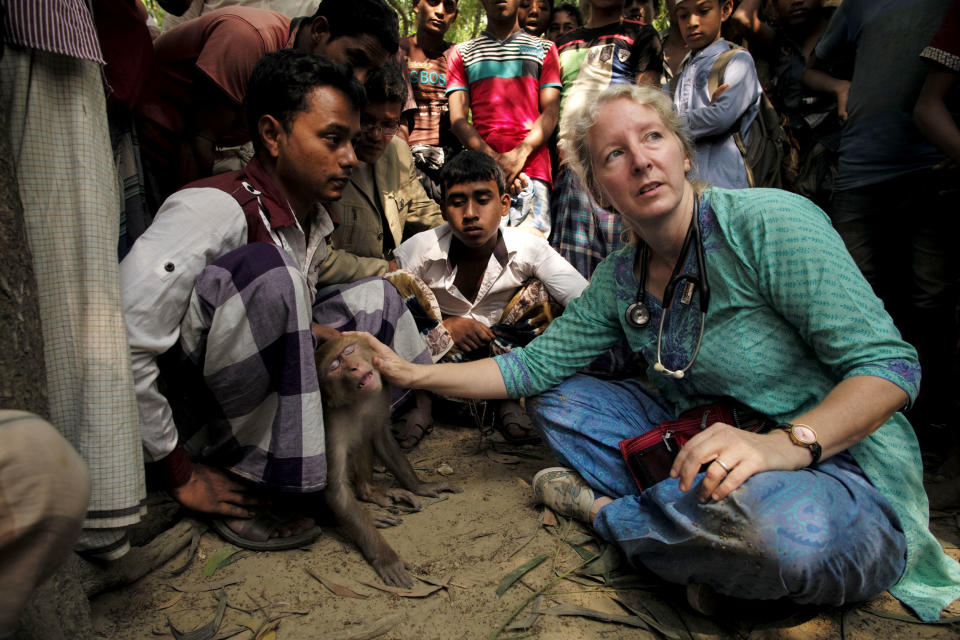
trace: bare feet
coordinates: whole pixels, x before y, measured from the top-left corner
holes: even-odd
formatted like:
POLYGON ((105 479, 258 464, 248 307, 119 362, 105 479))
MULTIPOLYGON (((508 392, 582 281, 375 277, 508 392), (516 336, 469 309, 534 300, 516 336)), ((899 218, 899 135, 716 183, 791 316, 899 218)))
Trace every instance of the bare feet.
POLYGON ((423 391, 416 391, 416 406, 407 413, 392 429, 394 436, 402 450, 409 450, 414 448, 433 430, 432 405, 428 392, 423 391))

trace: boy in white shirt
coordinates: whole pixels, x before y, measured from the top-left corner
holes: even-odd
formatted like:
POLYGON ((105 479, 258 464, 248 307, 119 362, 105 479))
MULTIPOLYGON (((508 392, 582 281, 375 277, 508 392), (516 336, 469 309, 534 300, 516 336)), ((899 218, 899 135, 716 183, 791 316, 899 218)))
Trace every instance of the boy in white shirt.
MULTIPOLYGON (((444 166, 441 175, 443 219, 448 223, 415 235, 400 245, 393 253, 398 266, 414 273, 430 287, 436 298, 443 317, 442 321, 466 360, 487 356, 494 341, 510 343, 516 330, 531 330, 530 335, 541 332, 549 322, 547 295, 563 307, 580 294, 588 282, 543 239, 520 229, 499 227, 500 219, 509 212, 510 202, 502 169, 491 157, 469 150, 457 155, 444 166), (517 307, 527 304, 528 310, 517 319, 517 307), (507 337, 507 322, 511 322, 511 336, 507 337)), ((499 402, 496 424, 504 438, 514 443, 535 439, 531 423, 516 400, 499 402)))

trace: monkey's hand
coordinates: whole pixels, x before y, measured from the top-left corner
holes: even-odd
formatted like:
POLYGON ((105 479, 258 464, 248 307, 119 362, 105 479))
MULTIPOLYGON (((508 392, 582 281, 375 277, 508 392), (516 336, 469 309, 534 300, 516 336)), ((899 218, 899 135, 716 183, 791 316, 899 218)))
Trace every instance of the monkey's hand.
POLYGON ((385 493, 394 503, 405 502, 415 509, 420 509, 420 502, 412 492, 402 488, 393 488, 387 490, 385 493))
POLYGON ((376 528, 386 528, 398 525, 402 523, 402 518, 385 511, 378 510, 372 513, 372 519, 376 528))
POLYGON ((437 497, 442 492, 459 493, 463 490, 450 482, 442 481, 444 482, 421 483, 414 491, 417 495, 427 497, 437 497))
POLYGON ((194 463, 191 476, 187 483, 170 491, 174 499, 189 509, 200 512, 240 518, 252 518, 257 514, 252 508, 265 506, 266 502, 249 492, 249 488, 218 469, 202 464, 194 463))
POLYGON ((375 504, 381 507, 386 508, 392 506, 395 501, 389 494, 389 492, 384 492, 379 488, 368 482, 359 482, 356 488, 356 495, 359 500, 375 504))
POLYGON ((443 320, 443 325, 449 332, 457 347, 463 351, 469 352, 487 345, 496 338, 491 329, 479 321, 466 317, 449 317, 443 320))
POLYGON ((413 581, 409 573, 410 566, 404 561, 391 549, 387 548, 388 554, 384 554, 385 557, 371 559, 370 563, 387 585, 398 587, 403 587, 409 589, 413 587, 413 581))

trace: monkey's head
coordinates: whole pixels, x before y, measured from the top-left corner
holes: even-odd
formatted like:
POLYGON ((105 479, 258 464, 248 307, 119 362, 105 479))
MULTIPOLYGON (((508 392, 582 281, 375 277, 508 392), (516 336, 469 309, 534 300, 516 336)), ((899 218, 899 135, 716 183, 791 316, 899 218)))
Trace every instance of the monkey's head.
POLYGON ((320 387, 324 394, 324 402, 332 407, 348 404, 360 399, 361 395, 378 393, 382 388, 382 381, 379 373, 372 364, 373 354, 367 345, 356 338, 339 338, 327 342, 317 349, 315 356, 320 387))

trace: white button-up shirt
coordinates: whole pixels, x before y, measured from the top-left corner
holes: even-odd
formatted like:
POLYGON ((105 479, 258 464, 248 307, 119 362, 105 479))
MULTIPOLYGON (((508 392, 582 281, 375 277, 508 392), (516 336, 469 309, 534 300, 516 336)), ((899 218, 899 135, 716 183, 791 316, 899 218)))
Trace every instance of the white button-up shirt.
POLYGON ((489 259, 475 301, 468 300, 455 285, 457 267, 451 264, 449 257, 451 241, 454 237, 450 226, 446 224, 417 234, 401 244, 393 253, 398 266, 412 272, 425 281, 434 293, 443 316, 470 317, 488 326, 496 324, 518 287, 533 278, 540 280, 555 300, 564 306, 579 295, 588 284, 587 280, 542 238, 517 228, 500 228, 501 241, 489 259))

